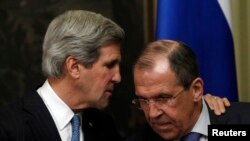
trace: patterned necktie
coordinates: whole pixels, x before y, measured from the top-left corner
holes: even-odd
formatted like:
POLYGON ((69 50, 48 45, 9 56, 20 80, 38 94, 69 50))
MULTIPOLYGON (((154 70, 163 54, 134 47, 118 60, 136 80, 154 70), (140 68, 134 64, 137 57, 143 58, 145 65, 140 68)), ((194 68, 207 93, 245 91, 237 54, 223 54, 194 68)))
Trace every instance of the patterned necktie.
POLYGON ((181 138, 181 141, 199 141, 201 134, 194 132, 192 132, 190 133, 185 136, 181 138))
POLYGON ((79 132, 80 124, 80 116, 78 115, 74 115, 72 119, 71 118, 72 132, 72 136, 71 141, 79 141, 80 135, 80 130, 79 132))

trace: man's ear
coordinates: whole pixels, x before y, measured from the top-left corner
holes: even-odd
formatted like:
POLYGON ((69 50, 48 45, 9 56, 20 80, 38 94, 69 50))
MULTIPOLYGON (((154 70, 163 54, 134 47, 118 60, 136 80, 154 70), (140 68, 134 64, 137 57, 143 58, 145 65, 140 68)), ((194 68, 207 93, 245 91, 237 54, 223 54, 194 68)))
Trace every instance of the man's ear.
POLYGON ((65 61, 65 63, 66 71, 69 73, 67 74, 74 78, 79 78, 80 76, 80 69, 81 65, 80 65, 79 61, 72 56, 68 56, 65 61))
POLYGON ((200 101, 203 95, 203 80, 199 77, 197 77, 197 78, 193 80, 192 85, 191 85, 193 93, 193 97, 194 99, 193 100, 197 102, 198 101, 200 101))

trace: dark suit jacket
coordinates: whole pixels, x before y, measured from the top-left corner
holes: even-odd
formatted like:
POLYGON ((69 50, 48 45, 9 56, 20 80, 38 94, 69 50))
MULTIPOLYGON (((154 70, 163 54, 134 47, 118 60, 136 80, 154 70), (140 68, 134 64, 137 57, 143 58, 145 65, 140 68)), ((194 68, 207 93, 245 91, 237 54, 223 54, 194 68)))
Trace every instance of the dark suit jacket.
MULTIPOLYGON (((27 96, 20 101, 5 107, 1 108, 0 113, 0 141, 60 141, 61 139, 54 122, 47 108, 38 93, 34 91, 32 94, 27 96)), ((104 140, 111 141, 120 141, 121 138, 117 131, 114 123, 111 117, 104 113, 96 109, 87 109, 83 113, 82 117, 84 117, 82 125, 85 141, 100 141, 104 140)))
MULTIPOLYGON (((250 103, 241 103, 237 102, 239 103, 232 103, 230 107, 226 109, 226 111, 223 115, 219 116, 216 116, 213 111, 208 108, 209 109, 209 113, 210 119, 211 124, 249 124, 250 126, 250 103)), ((158 134, 156 134, 148 124, 146 124, 141 127, 134 133, 133 133, 125 140, 128 141, 165 141, 167 140, 163 140, 158 134)))

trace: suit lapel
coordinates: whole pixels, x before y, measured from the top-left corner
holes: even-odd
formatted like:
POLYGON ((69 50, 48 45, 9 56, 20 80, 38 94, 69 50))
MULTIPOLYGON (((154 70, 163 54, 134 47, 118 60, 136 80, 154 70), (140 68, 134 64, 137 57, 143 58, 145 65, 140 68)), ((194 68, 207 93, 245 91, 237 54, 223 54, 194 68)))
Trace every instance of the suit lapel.
POLYGON ((27 113, 26 120, 28 128, 30 128, 32 133, 37 140, 45 140, 49 141, 51 140, 56 141, 60 141, 61 139, 56 127, 55 123, 54 123, 53 119, 44 103, 38 93, 34 92, 30 95, 26 97, 28 98, 24 99, 23 104, 24 111, 27 113))

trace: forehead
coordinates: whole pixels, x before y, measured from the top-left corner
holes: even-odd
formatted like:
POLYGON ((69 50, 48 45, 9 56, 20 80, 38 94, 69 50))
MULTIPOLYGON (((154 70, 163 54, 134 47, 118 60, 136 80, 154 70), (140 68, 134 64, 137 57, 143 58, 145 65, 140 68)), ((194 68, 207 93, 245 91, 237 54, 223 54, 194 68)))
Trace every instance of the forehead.
POLYGON ((176 78, 174 73, 170 68, 169 64, 161 60, 155 63, 157 64, 151 69, 136 69, 134 72, 134 80, 136 93, 138 96, 147 97, 153 97, 157 95, 158 94, 166 92, 170 92, 175 88, 176 84, 176 78))
POLYGON ((99 60, 105 61, 105 60, 109 61, 108 60, 120 61, 121 60, 120 45, 121 44, 116 43, 112 43, 101 47, 100 49, 100 53, 99 60))

